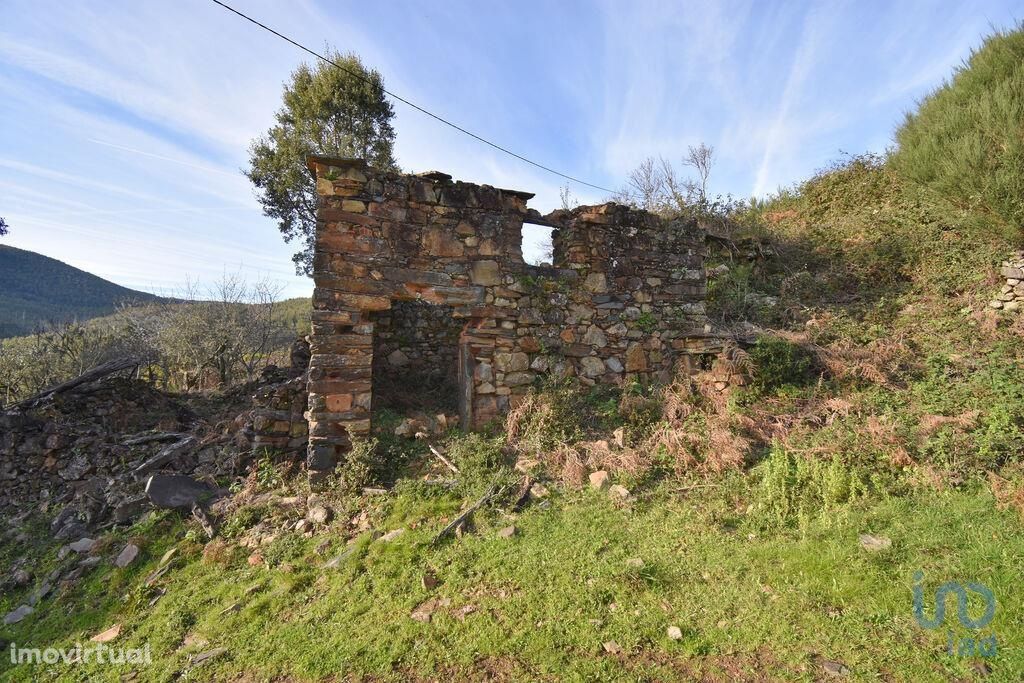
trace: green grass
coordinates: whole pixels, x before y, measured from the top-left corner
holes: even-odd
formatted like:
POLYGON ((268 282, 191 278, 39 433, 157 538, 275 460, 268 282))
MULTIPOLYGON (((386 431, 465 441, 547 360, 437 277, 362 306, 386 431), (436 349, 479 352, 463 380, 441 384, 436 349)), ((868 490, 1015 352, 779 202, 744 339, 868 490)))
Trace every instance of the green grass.
MULTIPOLYGON (((995 619, 984 633, 995 633, 1000 651, 990 662, 993 680, 1019 680, 1024 673, 1022 601, 1016 569, 1024 557, 1024 532, 1016 515, 998 510, 983 491, 939 493, 843 505, 815 518, 802 530, 765 531, 745 512, 752 482, 739 474, 720 481, 721 487, 678 493, 669 484, 620 507, 601 494, 587 491, 557 495, 548 510, 534 506, 513 517, 494 512, 482 514, 476 532, 435 549, 427 544, 441 523, 435 515, 455 512, 460 502, 399 498, 377 510, 382 530, 417 521, 421 523, 387 545, 364 536, 347 562, 334 571, 321 567, 342 545, 335 529, 308 539, 285 534, 262 552, 272 566, 250 567, 240 549, 218 562, 202 561, 201 547, 184 539, 184 526, 167 519, 148 529, 180 548, 181 556, 164 582, 168 592, 151 608, 141 582, 157 563, 167 543, 153 542, 133 568, 122 570, 101 566, 74 591, 59 597, 18 626, 3 629, 2 638, 23 646, 70 646, 117 622, 125 625, 118 645, 152 647, 153 665, 139 669, 139 680, 172 680, 184 670, 186 680, 366 678, 395 681, 439 677, 470 681, 489 673, 509 679, 656 680, 691 677, 812 680, 822 677, 818 658, 842 661, 856 680, 941 680, 971 676, 973 659, 946 654, 947 630, 927 631, 914 623, 911 594, 914 571, 924 570, 927 597, 944 580, 975 581, 990 586, 999 601, 995 619), (436 596, 452 601, 424 625, 408 616, 420 603, 436 596), (893 547, 876 554, 860 548, 858 534, 888 535, 893 547), (217 646, 229 653, 189 672, 188 656, 217 646), (494 530, 514 521, 520 531, 513 539, 498 539, 494 530), (420 583, 424 572, 436 574, 441 585, 428 591, 420 583), (670 641, 666 628, 679 626, 684 638, 670 641), (612 656, 601 647, 614 640, 623 651, 612 656), (467 605, 475 608, 461 620, 455 616, 467 605), (186 635, 206 643, 183 646, 186 635), (629 558, 643 559, 642 568, 627 565, 629 558), (331 550, 315 551, 327 539, 331 550), (237 602, 239 611, 220 614, 237 602)), ((131 667, 55 666, 48 673, 58 680, 115 680, 131 667)), ((37 680, 40 670, 0 661, 4 680, 37 680)), ((955 624, 957 639, 970 633, 955 624)))

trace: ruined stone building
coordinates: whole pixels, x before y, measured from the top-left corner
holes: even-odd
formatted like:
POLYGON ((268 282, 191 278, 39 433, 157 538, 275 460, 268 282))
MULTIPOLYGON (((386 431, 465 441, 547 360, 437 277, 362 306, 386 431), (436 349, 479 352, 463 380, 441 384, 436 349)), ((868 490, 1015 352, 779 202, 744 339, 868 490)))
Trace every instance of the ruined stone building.
POLYGON ((308 158, 319 196, 315 257, 308 414, 310 472, 329 472, 343 457, 353 437, 368 435, 376 395, 386 391, 446 393, 465 428, 479 427, 510 409, 543 374, 574 375, 585 383, 617 383, 629 378, 668 381, 679 363, 706 349, 704 236, 693 221, 670 221, 614 203, 556 211, 544 217, 526 206, 533 194, 455 181, 441 172, 407 175, 372 170, 363 161, 315 156, 308 158), (553 266, 531 266, 522 259, 523 222, 546 226, 552 230, 553 266))

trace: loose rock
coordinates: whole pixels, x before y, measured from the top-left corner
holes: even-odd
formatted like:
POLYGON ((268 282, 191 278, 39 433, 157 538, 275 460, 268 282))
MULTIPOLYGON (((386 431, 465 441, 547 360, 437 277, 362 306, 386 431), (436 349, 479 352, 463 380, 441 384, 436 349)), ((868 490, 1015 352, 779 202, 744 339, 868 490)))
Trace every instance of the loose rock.
POLYGON ((89 538, 82 538, 67 546, 73 551, 80 554, 84 554, 90 552, 95 547, 96 541, 89 538))
POLYGON ((613 485, 609 489, 609 493, 613 498, 617 498, 623 500, 629 499, 632 496, 629 490, 623 486, 617 484, 613 485))
POLYGON ((135 544, 129 543, 123 548, 114 561, 115 566, 119 568, 123 568, 128 566, 135 560, 139 553, 140 549, 135 544))
POLYGON ((610 484, 608 471, 600 470, 589 474, 589 480, 591 488, 597 490, 605 490, 610 484))
POLYGON ((317 525, 322 525, 330 521, 333 516, 333 514, 331 510, 325 506, 316 506, 309 510, 306 516, 306 519, 309 523, 317 525))
POLYGON ((227 648, 220 647, 201 653, 192 657, 191 662, 193 666, 198 665, 213 658, 221 656, 227 652, 227 648))
POLYGON ((158 474, 150 477, 146 485, 145 492, 156 507, 168 509, 181 508, 190 508, 198 503, 207 502, 215 496, 215 492, 210 486, 184 475, 162 475, 158 474))
POLYGON ((849 674, 849 669, 841 662, 830 660, 826 660, 822 662, 822 667, 825 673, 833 677, 842 677, 849 674))
POLYGON ((859 535, 859 542, 864 549, 873 552, 878 552, 890 548, 892 544, 891 539, 883 536, 876 536, 867 534, 859 535))
POLYGON ((6 625, 12 625, 20 622, 27 616, 33 613, 34 610, 31 606, 23 604, 14 610, 5 615, 3 622, 6 625))
POLYGON ((90 642, 103 643, 111 642, 119 636, 122 628, 121 624, 117 624, 90 638, 90 642))

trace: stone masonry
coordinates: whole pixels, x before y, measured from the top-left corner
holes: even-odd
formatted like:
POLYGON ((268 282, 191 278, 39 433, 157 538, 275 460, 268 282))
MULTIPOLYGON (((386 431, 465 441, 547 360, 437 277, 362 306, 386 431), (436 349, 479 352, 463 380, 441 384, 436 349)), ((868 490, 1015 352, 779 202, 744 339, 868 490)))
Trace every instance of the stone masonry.
MULTIPOLYGON (((459 412, 464 429, 481 426, 511 408, 542 375, 575 376, 587 384, 621 382, 630 378, 665 382, 692 354, 705 352, 710 336, 705 315, 704 234, 692 220, 668 220, 612 202, 542 215, 526 207, 533 194, 455 181, 442 172, 406 175, 373 170, 360 160, 312 156, 307 160, 319 193, 309 383, 309 469, 313 475, 329 471, 343 458, 353 439, 370 432, 375 350, 388 349, 399 364, 415 359, 394 340, 402 337, 395 321, 411 319, 404 301, 437 305, 458 325, 458 336, 439 323, 438 342, 456 347, 437 352, 455 359, 459 412), (523 261, 521 249, 523 221, 552 227, 553 267, 530 266, 523 261), (390 327, 375 329, 386 318, 390 327)), ((425 353, 419 343, 412 355, 425 353)))
POLYGON ((1000 272, 1005 281, 999 292, 989 304, 991 308, 1008 312, 1014 312, 1024 307, 1024 250, 1014 253, 1009 260, 1002 262, 1000 272))

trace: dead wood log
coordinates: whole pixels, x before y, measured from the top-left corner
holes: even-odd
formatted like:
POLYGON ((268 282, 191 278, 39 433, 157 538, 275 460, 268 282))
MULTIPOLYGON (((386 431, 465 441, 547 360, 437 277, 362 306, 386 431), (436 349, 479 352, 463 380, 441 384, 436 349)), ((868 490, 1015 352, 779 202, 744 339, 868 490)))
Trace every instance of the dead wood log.
POLYGON ((186 437, 162 449, 155 455, 151 457, 133 470, 136 480, 141 481, 145 479, 148 473, 163 466, 169 462, 183 455, 188 454, 195 450, 197 439, 193 436, 186 436, 186 437))
POLYGON ((102 379, 119 372, 134 369, 146 361, 137 357, 127 357, 103 363, 70 380, 54 385, 31 397, 11 406, 12 410, 24 410, 34 408, 52 399, 55 395, 69 392, 89 383, 102 379))
POLYGON ((185 435, 179 432, 164 432, 162 433, 150 433, 132 437, 122 441, 122 445, 127 446, 134 446, 160 442, 180 440, 185 435))

